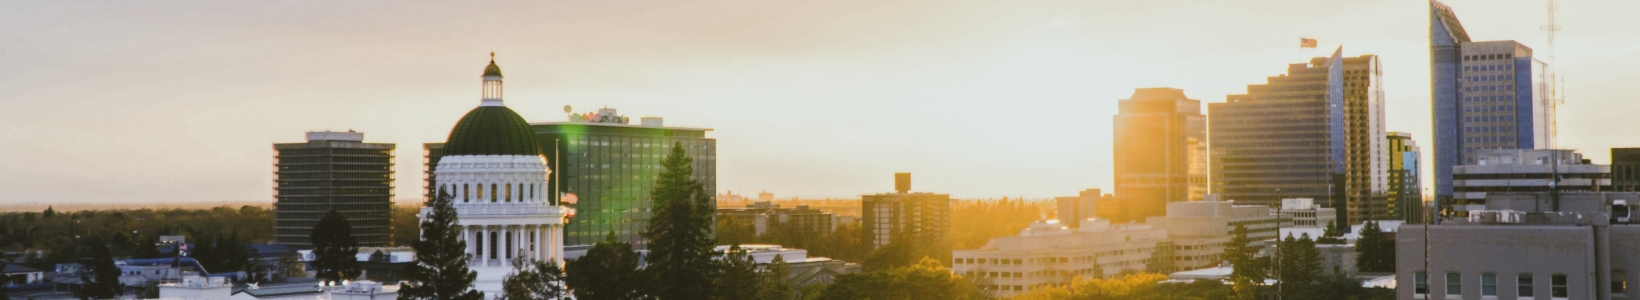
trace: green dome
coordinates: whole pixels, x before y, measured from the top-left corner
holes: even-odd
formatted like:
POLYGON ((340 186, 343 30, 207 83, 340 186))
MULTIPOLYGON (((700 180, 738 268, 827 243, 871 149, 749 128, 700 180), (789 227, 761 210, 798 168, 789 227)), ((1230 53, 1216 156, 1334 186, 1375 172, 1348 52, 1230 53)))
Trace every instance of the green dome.
POLYGON ((472 155, 525 155, 538 156, 542 153, 529 124, 520 116, 505 106, 481 106, 472 110, 464 116, 452 130, 443 148, 443 156, 472 155))
POLYGON ((492 58, 492 60, 488 66, 486 67, 484 72, 482 76, 496 76, 498 77, 503 76, 499 67, 492 58))

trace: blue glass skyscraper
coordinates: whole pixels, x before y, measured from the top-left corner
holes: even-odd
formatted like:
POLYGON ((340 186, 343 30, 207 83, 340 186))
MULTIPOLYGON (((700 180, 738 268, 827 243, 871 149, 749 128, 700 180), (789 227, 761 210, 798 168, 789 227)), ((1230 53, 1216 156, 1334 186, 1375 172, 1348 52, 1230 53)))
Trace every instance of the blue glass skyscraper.
POLYGON ((1476 151, 1490 149, 1531 149, 1547 145, 1542 103, 1539 88, 1538 62, 1532 59, 1532 49, 1514 41, 1472 41, 1449 6, 1430 0, 1431 83, 1434 138, 1434 160, 1437 208, 1448 207, 1453 196, 1452 166, 1474 163, 1476 151))

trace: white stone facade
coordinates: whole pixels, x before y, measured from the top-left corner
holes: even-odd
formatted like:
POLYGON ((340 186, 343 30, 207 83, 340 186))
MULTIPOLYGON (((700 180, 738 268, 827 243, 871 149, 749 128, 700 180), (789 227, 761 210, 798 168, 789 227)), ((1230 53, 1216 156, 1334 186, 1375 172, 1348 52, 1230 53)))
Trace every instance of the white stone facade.
MULTIPOLYGON (((475 288, 497 298, 501 295, 501 283, 512 270, 514 258, 529 261, 547 260, 561 266, 563 262, 563 227, 571 209, 551 204, 546 192, 548 170, 543 157, 520 155, 478 155, 474 156, 448 156, 441 158, 434 172, 438 188, 454 197, 453 205, 458 215, 457 226, 463 229, 461 238, 467 243, 467 253, 473 257, 468 266, 477 273, 475 288)), ((423 219, 431 209, 424 208, 422 215, 423 219)))

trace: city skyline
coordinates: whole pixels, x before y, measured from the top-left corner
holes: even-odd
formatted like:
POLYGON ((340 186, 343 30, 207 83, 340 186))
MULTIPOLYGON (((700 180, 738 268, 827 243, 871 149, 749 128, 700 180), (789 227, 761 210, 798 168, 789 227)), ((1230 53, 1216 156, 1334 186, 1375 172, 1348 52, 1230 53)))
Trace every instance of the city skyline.
MULTIPOLYGON (((747 194, 763 189, 785 196, 848 198, 893 190, 883 179, 895 171, 919 173, 918 191, 937 191, 957 198, 1065 196, 1090 187, 1111 190, 1111 121, 1118 101, 1140 87, 1179 87, 1189 98, 1215 104, 1291 64, 1307 61, 1341 45, 1383 58, 1388 131, 1410 132, 1419 145, 1431 145, 1426 3, 1190 2, 987 4, 920 1, 780 4, 731 1, 711 3, 612 3, 389 5, 350 3, 319 10, 309 5, 203 3, 82 5, 40 2, 0 3, 0 27, 0 46, 13 51, 0 61, 0 158, 0 198, 9 203, 162 202, 273 200, 270 143, 296 143, 309 130, 356 130, 370 134, 369 142, 398 144, 395 199, 420 201, 420 143, 441 142, 462 111, 478 103, 475 66, 492 50, 509 71, 509 104, 531 123, 565 121, 563 105, 581 112, 607 106, 634 116, 665 116, 669 125, 714 128, 720 151, 718 190, 747 194), (1298 37, 1318 38, 1320 49, 1298 49, 1298 37)), ((1606 148, 1640 145, 1636 135, 1614 130, 1635 107, 1620 101, 1639 91, 1619 56, 1640 54, 1639 34, 1624 31, 1622 14, 1639 3, 1561 3, 1558 47, 1569 96, 1560 111, 1560 145, 1587 154, 1597 163, 1609 163, 1606 148)), ((1517 40, 1545 54, 1542 1, 1442 1, 1453 7, 1476 40, 1517 40)))

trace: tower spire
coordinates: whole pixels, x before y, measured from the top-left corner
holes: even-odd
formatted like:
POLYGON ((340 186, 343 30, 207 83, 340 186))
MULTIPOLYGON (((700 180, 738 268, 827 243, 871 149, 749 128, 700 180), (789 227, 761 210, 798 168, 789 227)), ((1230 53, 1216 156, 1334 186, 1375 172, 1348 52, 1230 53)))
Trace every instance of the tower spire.
POLYGON ((503 76, 499 67, 494 60, 495 53, 491 52, 491 60, 485 69, 482 77, 482 91, 481 106, 503 106, 502 80, 503 76))

